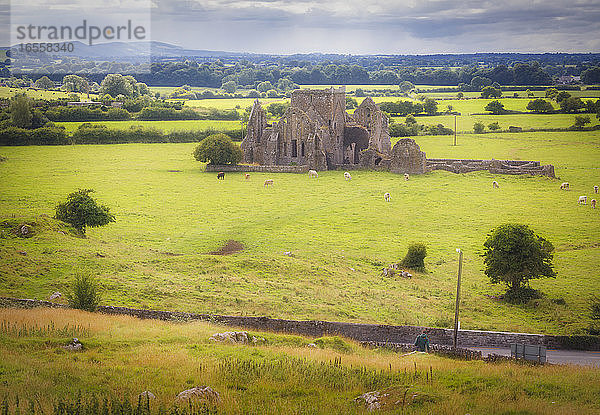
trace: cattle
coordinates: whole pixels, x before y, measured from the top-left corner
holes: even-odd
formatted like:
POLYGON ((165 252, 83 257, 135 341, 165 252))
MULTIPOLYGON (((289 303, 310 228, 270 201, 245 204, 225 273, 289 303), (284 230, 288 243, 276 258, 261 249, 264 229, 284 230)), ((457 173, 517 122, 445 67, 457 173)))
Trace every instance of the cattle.
POLYGON ((264 187, 269 187, 267 186, 273 185, 274 181, 273 179, 266 179, 264 183, 264 187))
POLYGON ((410 176, 408 175, 410 174, 406 173, 404 175, 405 180, 408 181, 410 176))
POLYGON ((313 171, 312 169, 308 171, 308 176, 312 178, 312 177, 317 178, 318 178, 318 172, 314 170, 313 171))
POLYGON ((245 180, 249 180, 250 179, 250 175, 249 173, 245 173, 244 178, 245 176, 245 180))
POLYGON ((592 208, 596 208, 596 199, 592 199, 591 202, 591 206, 592 208))
POLYGON ((499 188, 499 185, 497 181, 494 181, 492 182, 493 188, 499 188))
POLYGON ((225 173, 223 172, 218 172, 217 177, 218 180, 224 180, 225 176, 225 173))
POLYGON ((351 181, 352 177, 349 172, 344 172, 344 176, 345 180, 349 181, 350 179, 351 181))
POLYGON ((598 185, 594 186, 594 193, 597 194, 598 194, 599 187, 597 186, 598 185))
POLYGON ((386 202, 390 202, 391 198, 391 196, 389 192, 386 192, 384 195, 384 199, 386 202))
POLYGON ((582 204, 586 205, 587 203, 587 196, 580 196, 578 199, 578 204, 582 204))
POLYGON ((560 185, 560 189, 563 190, 569 190, 569 184, 568 182, 564 182, 560 185))

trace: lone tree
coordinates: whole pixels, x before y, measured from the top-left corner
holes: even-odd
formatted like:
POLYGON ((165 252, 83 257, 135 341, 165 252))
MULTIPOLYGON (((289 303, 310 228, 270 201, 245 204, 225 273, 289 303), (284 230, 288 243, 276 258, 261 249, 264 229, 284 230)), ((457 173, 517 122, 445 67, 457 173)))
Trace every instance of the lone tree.
POLYGON ((552 278, 556 276, 552 263, 554 247, 549 241, 535 234, 527 225, 513 224, 503 224, 492 230, 484 244, 484 251, 482 255, 484 257, 485 273, 490 279, 492 283, 505 283, 508 288, 507 294, 513 296, 523 290, 523 285, 531 279, 540 278, 552 278))
POLYGON ((56 213, 55 218, 62 221, 70 224, 83 234, 85 234, 86 227, 94 227, 103 226, 111 222, 115 222, 115 217, 110 213, 109 208, 98 204, 89 194, 95 191, 91 189, 81 189, 68 195, 66 202, 59 204, 56 208, 56 213))
POLYGON ((207 137, 198 144, 193 153, 194 157, 197 161, 206 162, 213 165, 232 164, 236 164, 240 162, 242 158, 242 152, 239 146, 233 142, 226 134, 218 133, 207 137))
POLYGON ((539 98, 529 102, 526 108, 534 112, 539 113, 549 113, 554 111, 553 105, 549 102, 544 99, 540 98, 539 98))
POLYGON ((503 104, 499 101, 495 100, 490 102, 486 105, 484 109, 491 112, 495 115, 504 114, 506 111, 503 104))
POLYGON ((11 100, 9 109, 10 113, 11 121, 14 126, 21 128, 31 128, 32 124, 32 107, 31 100, 24 94, 16 94, 11 100))

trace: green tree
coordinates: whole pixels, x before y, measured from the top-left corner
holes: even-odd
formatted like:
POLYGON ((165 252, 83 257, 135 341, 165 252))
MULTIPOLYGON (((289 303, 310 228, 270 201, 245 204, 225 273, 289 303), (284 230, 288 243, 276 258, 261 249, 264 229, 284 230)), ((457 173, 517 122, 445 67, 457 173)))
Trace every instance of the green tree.
POLYGON ((496 121, 497 122, 493 122, 488 125, 489 130, 494 131, 499 130, 501 128, 498 122, 496 121))
POLYGON ((562 111, 568 113, 572 113, 577 112, 586 107, 582 100, 578 97, 569 97, 559 102, 559 105, 562 111))
POLYGON ((34 86, 37 88, 46 90, 54 88, 55 85, 53 81, 48 78, 47 76, 43 76, 35 81, 34 86))
POLYGON ((267 109, 272 115, 280 118, 289 107, 289 103, 285 102, 275 102, 275 103, 268 104, 267 109))
POLYGON ((111 222, 115 222, 115 217, 110 212, 109 208, 105 206, 99 205, 96 202, 89 194, 95 191, 91 189, 81 189, 68 195, 66 201, 57 205, 56 210, 55 218, 62 221, 70 224, 76 229, 85 234, 86 227, 94 227, 103 226, 111 222))
POLYGON ((229 136, 219 133, 207 137, 198 144, 193 153, 194 157, 197 161, 206 162, 213 165, 236 164, 240 162, 242 158, 242 152, 240 148, 237 144, 233 143, 229 136))
POLYGON ((575 117, 574 126, 575 128, 582 129, 585 125, 586 124, 590 123, 591 121, 590 117, 586 115, 576 115, 575 117))
POLYGON ((483 123, 478 121, 474 123, 473 128, 474 132, 477 134, 483 133, 485 126, 483 123))
POLYGON ((422 270, 425 268, 424 259, 427 254, 427 249, 425 244, 421 243, 414 243, 409 246, 408 251, 406 255, 400 263, 401 266, 412 269, 418 270, 422 270))
POLYGON ((549 88, 545 90, 545 97, 551 99, 555 99, 559 93, 558 89, 554 88, 549 88))
POLYGON ((86 79, 76 75, 67 75, 63 78, 62 89, 71 92, 78 92, 87 93, 91 90, 88 82, 86 79))
POLYGON ((434 99, 430 98, 426 98, 423 105, 424 110, 427 114, 434 115, 436 114, 438 109, 438 105, 436 101, 434 99))
POLYGON ((224 82, 221 86, 221 89, 228 93, 234 93, 237 89, 237 85, 235 81, 231 80, 231 81, 224 82))
POLYGON ((459 93, 458 91, 457 98, 458 99, 462 99, 464 96, 464 94, 461 90, 459 93))
POLYGON ((481 93, 481 97, 486 99, 489 98, 500 98, 502 95, 502 91, 492 86, 487 86, 482 89, 481 93))
POLYGON ((544 99, 540 98, 539 98, 529 102, 526 108, 531 111, 538 113, 549 113, 555 110, 554 109, 552 105, 552 104, 544 99))
POLYGON ((261 92, 266 92, 274 88, 270 81, 266 81, 259 83, 257 86, 257 90, 261 92))
POLYGON ((32 114, 32 106, 31 101, 26 94, 16 94, 11 100, 9 110, 12 124, 16 127, 23 128, 31 128, 33 115, 32 114))
POLYGON ((129 79, 120 74, 108 74, 104 79, 101 84, 100 89, 100 95, 104 95, 107 94, 114 98, 120 95, 127 97, 133 97, 134 93, 134 90, 131 83, 129 79))
POLYGON ((509 292, 516 293, 531 279, 542 278, 554 278, 556 274, 553 269, 552 263, 554 247, 549 241, 535 234, 527 225, 513 224, 503 224, 492 230, 484 243, 484 251, 481 255, 484 257, 485 273, 494 284, 505 283, 509 292))
POLYGON ((533 97, 534 95, 534 93, 529 89, 528 88, 525 92, 528 98, 529 97, 533 97))
POLYGON ((560 102, 561 102, 569 98, 571 98, 571 94, 566 91, 560 91, 555 97, 555 101, 560 104, 560 102))
POLYGON ((499 101, 495 100, 490 102, 486 105, 484 109, 491 112, 492 114, 497 115, 505 113, 506 111, 503 104, 499 101))
POLYGON ((414 89, 415 87, 416 86, 412 83, 408 81, 404 81, 400 83, 399 88, 401 92, 406 93, 414 89))

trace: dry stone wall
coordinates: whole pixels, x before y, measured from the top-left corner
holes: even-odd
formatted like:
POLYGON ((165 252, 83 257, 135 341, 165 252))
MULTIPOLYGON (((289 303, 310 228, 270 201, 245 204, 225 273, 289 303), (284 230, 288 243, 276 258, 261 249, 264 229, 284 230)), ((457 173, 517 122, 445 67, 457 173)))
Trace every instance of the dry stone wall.
POLYGON ((297 166, 273 165, 207 165, 205 171, 210 172, 260 172, 283 173, 307 173, 310 168, 306 165, 297 166))
MULTIPOLYGON (((416 337, 426 328, 431 344, 452 345, 453 333, 452 329, 370 324, 321 321, 276 319, 265 317, 231 316, 139 309, 114 306, 99 306, 98 312, 115 315, 127 315, 145 319, 157 319, 171 321, 179 321, 200 320, 260 331, 268 331, 290 333, 314 337, 329 335, 338 335, 362 342, 389 343, 413 343, 416 337)), ((600 350, 600 336, 562 336, 471 330, 459 330, 458 341, 460 347, 507 347, 512 343, 520 343, 545 346, 554 349, 600 350)), ((22 307, 29 308, 42 306, 51 307, 67 307, 46 301, 0 297, 0 307, 22 307)))

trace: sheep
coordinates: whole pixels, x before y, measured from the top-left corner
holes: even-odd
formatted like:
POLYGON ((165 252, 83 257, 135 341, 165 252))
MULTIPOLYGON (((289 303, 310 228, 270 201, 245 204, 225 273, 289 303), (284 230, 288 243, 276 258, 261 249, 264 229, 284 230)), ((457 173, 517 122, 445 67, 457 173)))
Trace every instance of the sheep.
POLYGON ((597 194, 598 194, 599 187, 597 185, 593 187, 594 189, 594 193, 597 194))
POLYGON ((497 188, 499 188, 499 186, 498 182, 494 180, 492 183, 494 189, 497 188))
POLYGON ((313 178, 318 178, 318 172, 316 170, 312 170, 312 169, 308 171, 308 174, 309 178, 315 177, 313 178))
POLYGON ((217 177, 218 181, 220 178, 220 180, 224 180, 225 176, 225 173, 223 172, 218 172, 217 177))
POLYGON ((386 192, 384 195, 384 199, 386 202, 390 202, 391 198, 391 196, 389 192, 386 192))
POLYGON ((245 175, 245 180, 249 180, 250 179, 250 175, 249 173, 245 173, 244 177, 245 175))
POLYGON ((563 190, 569 190, 569 184, 568 182, 564 182, 560 185, 560 189, 563 190))
POLYGON ((273 179, 266 179, 264 183, 264 187, 268 187, 269 185, 273 185, 274 181, 273 179))
POLYGON ((591 199, 591 206, 592 208, 596 208, 596 199, 591 199))
POLYGON ((351 181, 352 177, 349 172, 344 172, 344 176, 345 180, 349 181, 350 179, 351 181))
POLYGON ((409 179, 409 175, 410 174, 406 173, 404 175, 405 180, 408 181, 409 179))
POLYGON ((578 204, 582 204, 586 205, 587 203, 587 196, 583 195, 584 196, 579 196, 578 203, 578 204))

